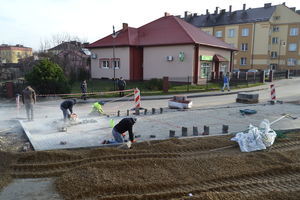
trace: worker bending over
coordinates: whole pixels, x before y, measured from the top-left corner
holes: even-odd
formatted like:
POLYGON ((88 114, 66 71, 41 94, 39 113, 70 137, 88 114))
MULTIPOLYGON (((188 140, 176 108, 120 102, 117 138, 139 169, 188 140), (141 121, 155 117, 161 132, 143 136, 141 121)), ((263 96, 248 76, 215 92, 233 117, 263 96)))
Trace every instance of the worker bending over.
POLYGON ((73 114, 73 107, 76 103, 76 99, 72 99, 70 100, 66 100, 61 103, 60 108, 62 110, 64 118, 64 122, 66 122, 70 115, 73 114), (69 112, 70 110, 70 114, 69 112))
POLYGON ((114 138, 116 144, 117 143, 123 143, 124 141, 123 137, 125 136, 127 131, 128 131, 129 135, 129 139, 132 143, 135 142, 134 137, 133 130, 133 126, 137 120, 136 118, 124 118, 116 125, 115 125, 112 131, 112 134, 114 138))
POLYGON ((100 101, 95 103, 94 102, 91 113, 90 114, 94 115, 95 114, 99 115, 104 114, 104 112, 102 106, 103 104, 104 106, 104 103, 100 101))

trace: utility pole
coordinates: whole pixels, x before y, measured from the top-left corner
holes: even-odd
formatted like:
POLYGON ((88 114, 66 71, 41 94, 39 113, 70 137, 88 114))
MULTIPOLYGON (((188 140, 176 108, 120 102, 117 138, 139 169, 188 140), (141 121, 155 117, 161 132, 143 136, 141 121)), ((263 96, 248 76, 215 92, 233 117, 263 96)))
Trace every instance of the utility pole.
POLYGON ((115 39, 117 36, 115 32, 115 29, 113 25, 113 35, 112 33, 113 41, 113 59, 112 63, 113 71, 113 76, 114 86, 114 90, 116 90, 116 84, 115 69, 115 63, 116 65, 115 60, 115 39))

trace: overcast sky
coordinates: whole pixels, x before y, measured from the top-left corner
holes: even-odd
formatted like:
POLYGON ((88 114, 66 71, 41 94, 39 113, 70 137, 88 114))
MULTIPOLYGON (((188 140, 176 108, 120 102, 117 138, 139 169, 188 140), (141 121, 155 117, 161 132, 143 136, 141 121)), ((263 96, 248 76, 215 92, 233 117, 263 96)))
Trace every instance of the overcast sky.
POLYGON ((288 7, 295 7, 300 10, 300 0, 284 0, 286 1, 272 0, 268 1, 254 0, 249 1, 243 0, 0 0, 0 44, 11 44, 9 45, 21 44, 25 46, 31 47, 35 50, 39 50, 41 41, 49 40, 53 35, 62 34, 67 34, 78 37, 88 42, 93 42, 111 33, 113 24, 117 30, 122 28, 122 23, 128 23, 130 27, 138 28, 143 25, 161 17, 167 12, 173 15, 183 15, 185 10, 194 13, 204 14, 207 8, 212 13, 216 7, 228 10, 230 4, 233 10, 241 10, 245 2, 247 8, 263 7, 263 3, 282 4, 284 1, 288 7))

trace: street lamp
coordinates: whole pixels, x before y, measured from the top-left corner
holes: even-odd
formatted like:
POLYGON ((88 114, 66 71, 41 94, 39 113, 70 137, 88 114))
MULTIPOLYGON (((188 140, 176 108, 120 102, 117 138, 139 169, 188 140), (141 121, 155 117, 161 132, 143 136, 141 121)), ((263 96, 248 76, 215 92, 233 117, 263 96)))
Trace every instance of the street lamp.
POLYGON ((112 64, 113 70, 113 74, 114 86, 114 90, 116 90, 116 84, 115 77, 116 79, 115 74, 115 63, 116 65, 115 60, 115 41, 114 41, 117 36, 117 34, 116 34, 114 26, 113 27, 113 32, 112 36, 113 40, 113 60, 112 64))

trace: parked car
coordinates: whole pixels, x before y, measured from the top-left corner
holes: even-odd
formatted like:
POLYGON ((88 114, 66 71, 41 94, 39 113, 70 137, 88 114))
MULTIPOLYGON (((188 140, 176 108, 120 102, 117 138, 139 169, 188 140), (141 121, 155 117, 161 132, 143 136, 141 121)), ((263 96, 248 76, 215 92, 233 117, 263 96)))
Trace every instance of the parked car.
POLYGON ((259 71, 256 69, 250 69, 246 72, 251 72, 255 73, 259 71))

